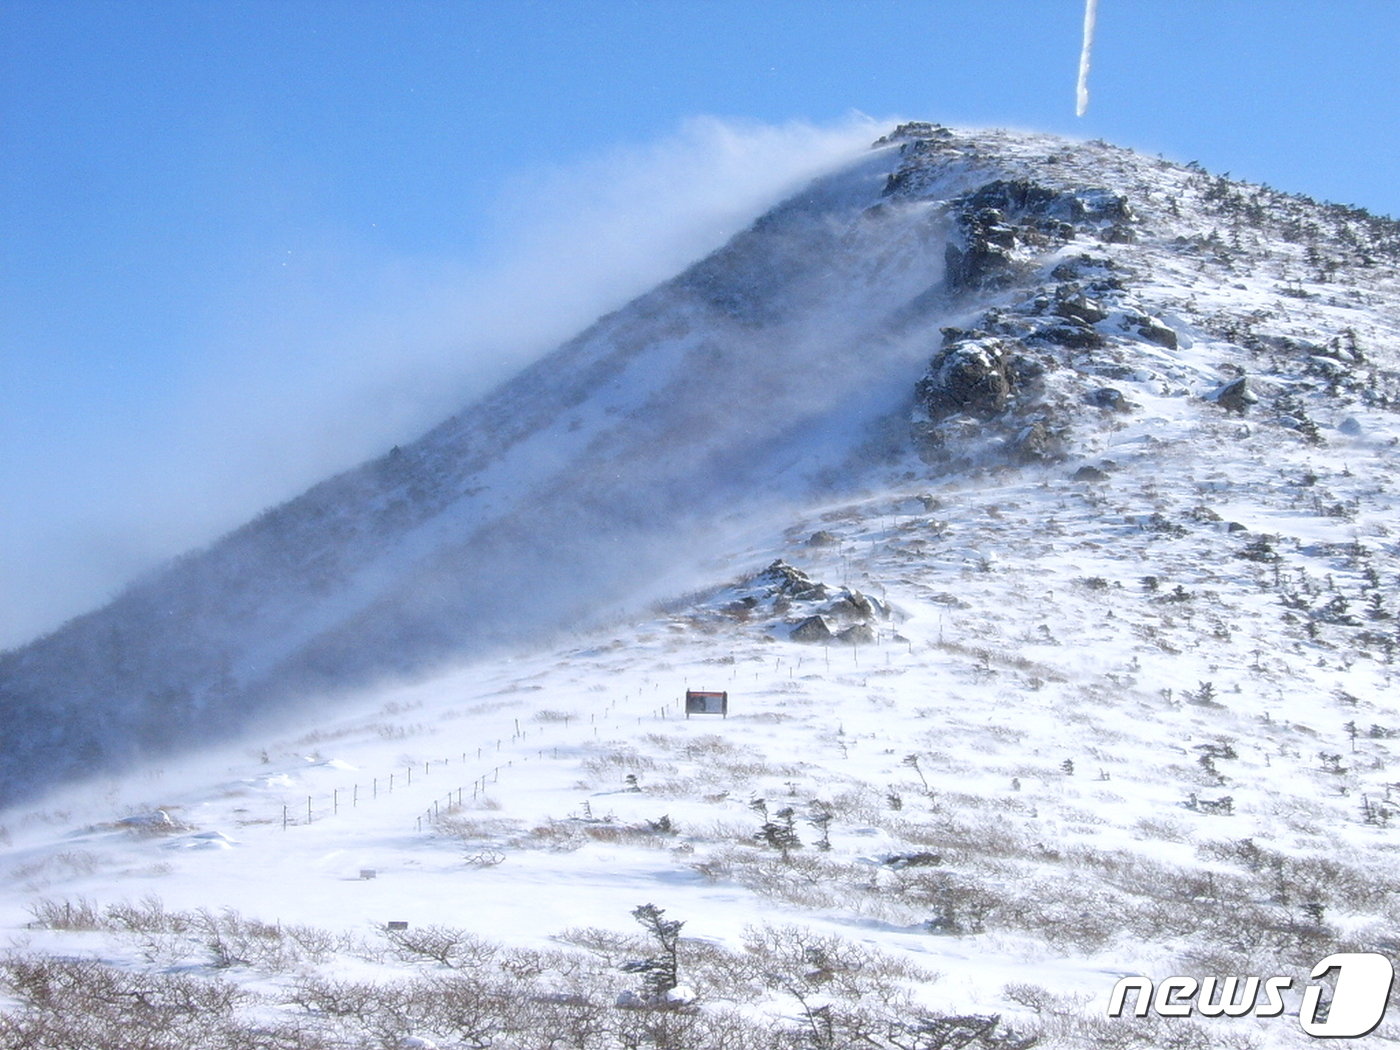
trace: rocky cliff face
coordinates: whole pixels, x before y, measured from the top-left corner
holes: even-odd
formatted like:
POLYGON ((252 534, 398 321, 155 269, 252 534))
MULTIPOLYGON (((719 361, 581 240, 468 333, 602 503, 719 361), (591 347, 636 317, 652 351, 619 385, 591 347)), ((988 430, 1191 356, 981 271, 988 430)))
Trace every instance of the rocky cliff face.
POLYGON ((763 217, 719 252, 616 313, 415 443, 328 481, 134 586, 110 605, 0 659, 0 698, 8 715, 0 787, 10 799, 67 778, 238 729, 250 720, 382 675, 407 674, 645 605, 686 581, 686 569, 725 547, 752 516, 880 486, 889 478, 1053 469, 1113 472, 1142 448, 1190 439, 1184 420, 1218 419, 1319 447, 1346 425, 1373 432, 1398 406, 1397 225, 1353 209, 1331 207, 1098 144, 996 132, 969 134, 920 123, 899 128, 864 156, 763 217))

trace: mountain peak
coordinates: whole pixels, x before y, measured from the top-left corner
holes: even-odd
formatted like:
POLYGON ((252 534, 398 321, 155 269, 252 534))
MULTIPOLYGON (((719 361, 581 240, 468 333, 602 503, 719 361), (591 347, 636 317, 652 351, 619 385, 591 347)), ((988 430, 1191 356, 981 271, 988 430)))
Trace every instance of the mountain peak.
POLYGON ((1280 431, 1317 443, 1349 420, 1369 433, 1398 402, 1396 298, 1400 226, 1357 209, 1321 204, 1106 145, 1007 131, 970 132, 911 122, 878 139, 873 150, 772 209, 720 250, 607 317, 418 440, 325 482, 130 588, 108 606, 0 659, 0 692, 13 723, 0 763, 0 790, 14 799, 60 780, 208 739, 384 676, 412 675, 495 650, 528 646, 667 598, 703 582, 704 568, 773 516, 879 489, 893 478, 951 479, 1005 471, 1147 471, 1164 446, 1192 446, 1206 463, 1229 433, 1280 431))

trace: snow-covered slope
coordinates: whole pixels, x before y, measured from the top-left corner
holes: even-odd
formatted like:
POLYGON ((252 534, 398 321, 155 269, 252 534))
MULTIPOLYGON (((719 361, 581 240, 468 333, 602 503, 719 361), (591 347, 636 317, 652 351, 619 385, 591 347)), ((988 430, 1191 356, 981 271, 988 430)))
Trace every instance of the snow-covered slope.
POLYGON ((721 252, 609 317, 496 392, 411 444, 325 483, 134 587, 108 606, 0 660, 0 695, 18 726, 4 744, 3 791, 12 797, 79 771, 121 762, 144 750, 217 737, 271 706, 299 702, 307 694, 408 670, 590 620, 614 603, 663 594, 658 578, 677 569, 676 551, 723 550, 725 530, 753 503, 825 485, 849 485, 841 465, 867 425, 898 412, 925 360, 927 339, 892 330, 890 317, 942 280, 944 216, 922 200, 872 213, 899 151, 887 146, 770 213, 721 252))
MULTIPOLYGON (((0 919, 18 945, 0 970, 14 1045, 59 1045, 63 1007, 100 1027, 136 1000, 178 1045, 539 1046, 562 1030, 574 1046, 1024 1046, 1291 1046, 1307 1042, 1294 1015, 1312 964, 1335 950, 1399 952, 1395 752, 1400 409, 1400 232, 1393 223, 1097 144, 911 124, 675 280, 610 317, 486 401, 382 460, 329 482, 5 663, 18 728, 58 710, 52 733, 11 738, 11 777, 33 778, 151 720, 232 728, 250 711, 305 691, 339 688, 336 713, 256 732, 223 751, 64 791, 4 817, 0 919), (1296 976, 1284 1018, 1106 1019, 1107 993, 1123 974, 1296 976), (684 924, 670 1009, 645 1003, 667 950, 631 913, 649 902, 684 924), (730 717, 682 717, 685 688, 729 690, 730 717)), ((1370 1039, 1396 1039, 1397 1011, 1370 1039)))

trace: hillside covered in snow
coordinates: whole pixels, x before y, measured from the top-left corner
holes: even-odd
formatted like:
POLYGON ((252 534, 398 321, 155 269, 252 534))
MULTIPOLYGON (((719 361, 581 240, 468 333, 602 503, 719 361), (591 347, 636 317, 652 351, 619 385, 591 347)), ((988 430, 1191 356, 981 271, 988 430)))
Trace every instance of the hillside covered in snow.
MULTIPOLYGON (((416 442, 324 483, 0 662, 4 711, 0 922, 14 946, 0 961, 0 1036, 13 1046, 618 1047, 1303 1046, 1299 995, 1315 962, 1336 951, 1400 953, 1400 706, 1392 680, 1400 621, 1400 225, 1358 209, 1327 205, 1098 143, 912 123, 416 442), (1294 976, 1284 1016, 1107 1017, 1114 982, 1128 975, 1294 976), (683 717, 685 689, 727 690, 730 715, 683 717), (129 1042, 96 1039, 119 1023, 129 1042)), ((1367 1039, 1400 1039, 1400 1009, 1367 1039)))

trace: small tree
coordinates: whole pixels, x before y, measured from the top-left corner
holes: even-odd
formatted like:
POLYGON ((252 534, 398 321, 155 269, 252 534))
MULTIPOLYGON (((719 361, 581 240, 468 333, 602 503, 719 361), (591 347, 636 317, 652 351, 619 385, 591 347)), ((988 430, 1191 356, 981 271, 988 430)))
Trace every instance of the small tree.
POLYGON ((802 844, 795 830, 795 812, 792 807, 784 807, 778 810, 770 818, 765 800, 758 799, 751 803, 751 807, 763 817, 763 823, 754 837, 768 847, 779 851, 785 864, 789 862, 791 853, 801 848, 802 844))
POLYGON ((908 766, 914 770, 919 777, 926 793, 932 798, 933 793, 922 771, 917 754, 909 754, 904 759, 902 764, 908 766))
POLYGON ((826 852, 831 850, 831 844, 829 838, 829 827, 834 815, 830 807, 824 802, 817 800, 812 803, 813 815, 808 819, 808 823, 818 830, 820 836, 816 843, 816 847, 819 851, 826 852))
POLYGON ((634 909, 631 914, 656 941, 660 952, 646 959, 626 962, 620 968, 625 972, 643 974, 643 998, 650 1004, 666 1003, 669 993, 678 985, 678 951, 679 933, 685 922, 663 918, 665 910, 648 903, 634 909))

